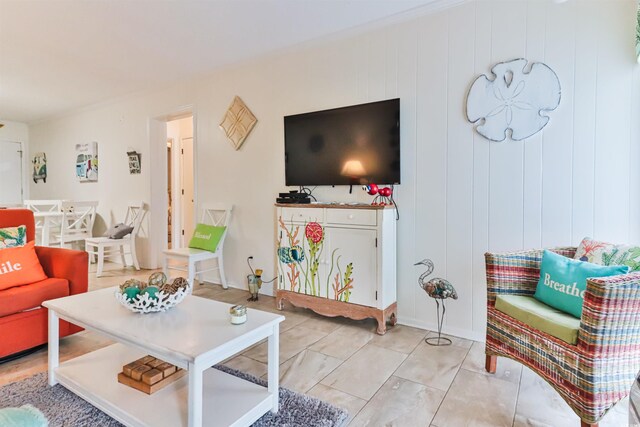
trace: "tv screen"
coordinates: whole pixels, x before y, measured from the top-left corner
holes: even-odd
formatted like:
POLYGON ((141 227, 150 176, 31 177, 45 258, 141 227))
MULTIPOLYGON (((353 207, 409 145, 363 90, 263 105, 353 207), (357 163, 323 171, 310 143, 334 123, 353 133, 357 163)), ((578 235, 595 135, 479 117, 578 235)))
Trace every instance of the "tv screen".
POLYGON ((284 117, 285 137, 285 146, 286 186, 337 185, 351 185, 371 183, 382 184, 400 184, 400 103, 398 98, 389 100, 284 117))

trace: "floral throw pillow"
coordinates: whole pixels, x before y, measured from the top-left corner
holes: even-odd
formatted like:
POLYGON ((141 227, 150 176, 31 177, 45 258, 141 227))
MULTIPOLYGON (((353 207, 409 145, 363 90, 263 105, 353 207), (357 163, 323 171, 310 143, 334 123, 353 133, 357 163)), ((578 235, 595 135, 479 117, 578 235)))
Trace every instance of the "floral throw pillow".
POLYGON ((0 228, 0 249, 25 246, 26 242, 26 226, 22 225, 17 227, 0 228))
POLYGON ((587 237, 582 240, 576 252, 574 259, 607 266, 612 265, 625 265, 629 267, 631 271, 640 271, 640 246, 620 244, 619 245, 593 240, 587 237))

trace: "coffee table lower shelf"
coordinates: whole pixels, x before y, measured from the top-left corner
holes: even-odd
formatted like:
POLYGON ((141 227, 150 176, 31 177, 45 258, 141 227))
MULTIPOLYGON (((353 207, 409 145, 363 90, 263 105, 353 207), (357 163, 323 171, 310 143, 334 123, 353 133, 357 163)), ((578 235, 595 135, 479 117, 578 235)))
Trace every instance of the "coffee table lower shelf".
MULTIPOLYGON (((188 375, 151 395, 146 394, 119 383, 117 377, 123 365, 144 356, 145 352, 119 344, 114 344, 104 348, 70 360, 61 364, 55 371, 56 380, 66 388, 127 426, 154 427, 172 427, 187 426, 188 375)), ((271 409, 273 400, 266 388, 215 369, 208 369, 203 374, 203 426, 247 426, 254 422, 271 409)))

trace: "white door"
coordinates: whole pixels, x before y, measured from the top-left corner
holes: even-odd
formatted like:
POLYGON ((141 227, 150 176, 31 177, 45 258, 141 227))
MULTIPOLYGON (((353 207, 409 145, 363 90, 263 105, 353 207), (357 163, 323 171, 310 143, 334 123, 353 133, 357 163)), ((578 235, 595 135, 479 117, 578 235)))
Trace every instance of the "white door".
POLYGON ((334 299, 346 300, 346 295, 342 297, 345 292, 350 292, 347 302, 362 305, 376 307, 376 277, 377 265, 376 250, 376 231, 364 229, 347 229, 327 227, 326 232, 327 246, 325 252, 327 260, 324 267, 328 269, 329 287, 329 298, 334 299), (342 290, 350 284, 350 289, 342 290))
POLYGON ((181 167, 182 179, 181 198, 182 208, 181 217, 182 221, 183 241, 182 247, 186 247, 191 239, 195 227, 194 222, 194 174, 193 141, 193 137, 181 138, 181 167))
POLYGON ((22 204, 23 199, 22 190, 23 177, 22 170, 22 147, 20 142, 6 142, 0 141, 0 176, 3 176, 0 180, 0 205, 11 205, 22 204))

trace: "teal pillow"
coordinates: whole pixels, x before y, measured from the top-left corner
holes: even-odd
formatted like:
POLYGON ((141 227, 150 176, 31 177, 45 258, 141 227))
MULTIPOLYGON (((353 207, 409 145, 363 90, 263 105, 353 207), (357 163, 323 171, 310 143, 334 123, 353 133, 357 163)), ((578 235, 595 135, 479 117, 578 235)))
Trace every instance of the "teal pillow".
POLYGON ((583 301, 587 278, 606 277, 629 273, 629 266, 603 266, 568 258, 544 249, 540 271, 540 277, 534 297, 538 300, 550 306, 579 318, 581 317, 583 301))
POLYGON ((0 409, 0 426, 9 427, 48 427, 48 421, 42 413, 41 411, 31 405, 27 404, 19 408, 10 408, 0 409))
POLYGON ((201 249, 212 252, 215 252, 220 241, 226 229, 224 226, 214 226, 200 223, 196 225, 193 236, 189 243, 189 248, 201 249))

